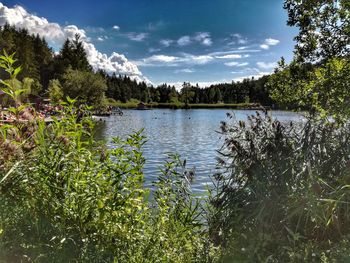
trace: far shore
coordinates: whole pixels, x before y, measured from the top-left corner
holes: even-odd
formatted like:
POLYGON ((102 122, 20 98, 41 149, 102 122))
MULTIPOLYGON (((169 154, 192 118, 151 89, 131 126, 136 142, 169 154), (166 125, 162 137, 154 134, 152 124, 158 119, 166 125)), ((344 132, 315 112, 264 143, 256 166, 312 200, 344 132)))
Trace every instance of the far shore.
MULTIPOLYGON (((263 108, 267 109, 271 109, 271 106, 262 106, 258 104, 254 103, 227 104, 225 103, 206 104, 202 103, 198 104, 189 104, 187 105, 183 103, 146 103, 144 104, 147 109, 157 108, 178 109, 230 109, 253 110, 259 110, 263 108)), ((139 103, 137 102, 128 102, 124 103, 120 102, 116 102, 116 103, 111 104, 111 106, 118 107, 122 109, 137 109, 139 103)))

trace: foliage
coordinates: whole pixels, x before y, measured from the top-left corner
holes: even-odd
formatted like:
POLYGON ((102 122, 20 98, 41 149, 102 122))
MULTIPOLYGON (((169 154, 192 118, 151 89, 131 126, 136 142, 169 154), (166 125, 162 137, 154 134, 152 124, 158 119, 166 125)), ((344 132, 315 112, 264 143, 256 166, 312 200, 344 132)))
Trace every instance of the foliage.
POLYGON ((181 101, 185 103, 185 107, 188 107, 189 101, 194 97, 195 93, 192 91, 191 90, 191 84, 189 83, 184 82, 182 86, 181 93, 181 101))
POLYGON ((350 4, 348 0, 328 0, 312 1, 290 0, 285 0, 284 7, 288 12, 288 26, 297 26, 299 29, 299 34, 294 38, 297 42, 295 53, 297 61, 300 62, 307 61, 312 62, 340 57, 348 56, 350 51, 350 4))
POLYGON ((163 84, 156 87, 147 85, 144 82, 138 83, 125 76, 124 77, 115 75, 109 76, 102 72, 99 73, 106 79, 108 88, 106 92, 106 96, 120 101, 124 103, 133 98, 144 102, 147 100, 151 102, 162 103, 171 103, 180 105, 180 103, 195 104, 200 103, 211 104, 220 102, 227 103, 242 103, 246 102, 248 97, 250 102, 255 103, 259 103, 262 105, 271 105, 275 102, 269 97, 269 91, 267 86, 265 85, 267 81, 267 75, 259 79, 246 79, 241 82, 224 83, 220 84, 212 85, 210 87, 202 88, 197 85, 192 85, 186 82, 184 87, 179 93, 174 86, 163 84))
MULTIPOLYGON (((48 126, 43 120, 35 118, 28 122, 21 123, 17 120, 11 124, 0 126, 0 147, 6 147, 1 149, 0 186, 0 261, 11 262, 205 262, 212 257, 212 249, 206 238, 207 232, 203 226, 199 202, 191 196, 189 181, 190 175, 177 157, 170 158, 155 185, 155 200, 149 199, 149 191, 143 187, 143 158, 141 148, 145 141, 140 131, 124 139, 114 138, 114 148, 108 150, 104 145, 95 142, 91 134, 93 123, 88 113, 89 108, 75 107, 75 101, 68 97, 59 118, 53 117, 53 123, 48 126), (9 145, 16 150, 21 150, 19 155, 9 149, 9 145), (31 147, 24 151, 23 145, 31 143, 31 147), (81 111, 85 112, 82 119, 78 115, 81 111), (28 129, 30 122, 35 129, 28 129)), ((4 67, 9 71, 11 79, 15 79, 16 68, 4 67)), ((26 106, 19 103, 12 111, 19 112, 26 106)), ((4 56, 0 58, 5 61, 13 57, 4 56)), ((10 82, 6 87, 13 89, 10 82)))
MULTIPOLYGON (((37 81, 42 87, 46 88, 52 71, 53 61, 53 53, 45 40, 38 35, 30 35, 26 29, 17 29, 14 27, 7 24, 0 28, 0 50, 6 50, 10 54, 16 52, 15 58, 18 60, 20 65, 22 65, 22 69, 17 78, 21 80, 26 77, 37 81)), ((2 78, 7 77, 0 72, 0 77, 2 78)))
POLYGON ((67 39, 64 44, 57 57, 55 57, 55 70, 56 78, 62 77, 68 69, 83 71, 92 71, 92 67, 90 65, 88 61, 86 52, 84 48, 84 45, 79 34, 76 34, 74 39, 67 39))
POLYGON ((44 123, 39 123, 39 129, 35 134, 36 148, 8 172, 2 173, 0 186, 1 196, 1 247, 0 258, 6 261, 46 262, 48 261, 71 262, 201 262, 207 254, 205 231, 200 221, 200 210, 198 205, 189 194, 186 173, 177 169, 177 160, 167 163, 162 176, 158 179, 155 203, 148 200, 148 192, 143 186, 143 176, 142 169, 144 161, 141 151, 141 147, 144 141, 140 133, 133 134, 124 140, 114 138, 115 148, 110 150, 95 146, 89 135, 90 120, 85 119, 77 124, 73 105, 67 105, 63 118, 54 122, 48 129, 44 123))
POLYGON ((323 65, 315 67, 310 65, 304 65, 293 62, 287 66, 282 59, 274 74, 270 76, 269 83, 272 98, 280 103, 310 110, 311 113, 317 113, 322 118, 327 118, 331 117, 338 122, 344 122, 349 118, 350 114, 349 110, 350 96, 348 89, 350 82, 350 62, 346 59, 339 59, 333 58, 323 65))
POLYGON ((221 131, 226 141, 220 152, 218 173, 215 177, 216 189, 211 199, 213 209, 210 222, 210 234, 214 243, 222 245, 222 260, 230 263, 233 257, 239 262, 339 262, 343 256, 349 257, 348 241, 350 220, 349 215, 349 182, 350 126, 346 125, 339 128, 335 125, 330 125, 320 121, 306 120, 301 124, 282 123, 266 115, 258 115, 250 117, 248 122, 222 123, 221 131))
POLYGON ((104 105, 104 92, 107 88, 105 81, 99 74, 87 71, 83 71, 68 69, 66 73, 63 76, 63 80, 62 84, 64 96, 68 96, 72 98, 77 98, 79 102, 85 103, 94 107, 99 108, 104 105))
POLYGON ((310 1, 286 0, 284 6, 287 11, 289 16, 288 25, 299 27, 299 33, 296 38, 297 44, 295 48, 295 56, 291 64, 287 66, 282 58, 279 67, 269 79, 269 86, 272 91, 270 96, 279 103, 287 105, 292 105, 298 108, 305 108, 311 111, 312 115, 323 118, 332 118, 341 124, 349 118, 349 97, 347 89, 349 85, 349 75, 350 69, 349 65, 350 29, 350 8, 349 1, 330 1, 326 0, 320 1, 310 1))
POLYGON ((64 97, 63 88, 59 80, 57 79, 52 79, 54 80, 50 80, 48 88, 48 93, 50 100, 51 98, 52 103, 56 104, 60 102, 63 98, 64 97))

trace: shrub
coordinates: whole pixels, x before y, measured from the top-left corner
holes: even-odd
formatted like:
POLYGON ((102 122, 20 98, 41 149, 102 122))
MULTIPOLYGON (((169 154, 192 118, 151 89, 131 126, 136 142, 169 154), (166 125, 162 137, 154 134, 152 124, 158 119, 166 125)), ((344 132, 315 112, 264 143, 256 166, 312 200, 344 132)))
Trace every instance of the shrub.
MULTIPOLYGON (((188 174, 183 164, 175 156, 166 163, 162 174, 156 183, 155 199, 149 197, 150 192, 143 185, 144 176, 142 170, 145 161, 141 150, 145 140, 141 131, 130 135, 126 139, 114 138, 114 148, 108 150, 103 144, 95 142, 91 134, 93 123, 89 113, 91 108, 83 106, 75 107, 75 101, 67 97, 67 103, 63 103, 63 108, 58 117, 53 117, 54 122, 48 125, 41 118, 33 118, 31 122, 23 122, 16 121, 8 125, 0 127, 0 146, 5 147, 8 143, 16 145, 20 153, 16 155, 1 150, 0 158, 2 165, 0 171, 0 261, 9 262, 200 262, 208 260, 212 256, 200 205, 191 195, 188 174), (32 122, 35 128, 13 137, 9 136, 11 129, 21 132, 23 127, 27 127, 32 122), (31 147, 24 152, 24 147, 29 141, 31 147)), ((25 105, 18 105, 12 111, 17 114, 25 105)))
POLYGON ((222 246, 222 261, 235 259, 240 262, 333 262, 349 256, 348 241, 350 220, 349 216, 350 144, 350 125, 338 127, 334 124, 310 120, 298 124, 278 122, 266 114, 251 116, 247 122, 222 123, 221 132, 225 138, 225 142, 220 152, 219 165, 220 169, 215 177, 216 190, 211 199, 213 209, 210 221, 210 233, 212 241, 222 246))

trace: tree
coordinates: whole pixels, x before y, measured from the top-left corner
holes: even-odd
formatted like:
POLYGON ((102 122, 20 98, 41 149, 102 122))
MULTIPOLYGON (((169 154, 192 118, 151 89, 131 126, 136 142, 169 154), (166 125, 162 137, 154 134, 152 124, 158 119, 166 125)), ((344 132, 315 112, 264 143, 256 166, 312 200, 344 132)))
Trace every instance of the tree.
POLYGON ((177 92, 175 88, 176 87, 171 87, 170 90, 170 92, 168 96, 169 96, 168 98, 168 102, 172 103, 176 105, 179 105, 180 104, 179 99, 178 93, 177 92))
POLYGON ((335 57, 343 57, 349 55, 350 47, 350 0, 323 0, 313 1, 291 0, 285 0, 284 7, 288 12, 288 19, 287 24, 290 26, 297 26, 299 29, 299 33, 295 38, 298 44, 296 45, 295 54, 298 61, 306 61, 313 62, 321 60, 326 60, 335 57))
POLYGON ((59 54, 55 59, 56 77, 59 77, 64 74, 69 67, 74 70, 87 71, 93 71, 88 61, 86 52, 85 50, 79 34, 76 34, 74 40, 67 39, 64 44, 59 54))
POLYGON ((350 2, 346 0, 331 1, 327 0, 313 1, 286 0, 284 6, 287 10, 289 15, 288 26, 299 26, 299 33, 296 39, 298 43, 295 49, 295 57, 290 65, 286 65, 283 58, 279 64, 279 67, 275 70, 275 74, 270 77, 269 82, 269 86, 272 91, 272 98, 281 103, 290 104, 309 109, 313 116, 324 118, 332 117, 342 124, 350 115, 350 98, 348 90, 350 83, 349 75, 350 71, 349 59, 350 51, 350 2))
POLYGON ((49 97, 53 103, 59 103, 62 99, 64 94, 63 93, 63 89, 59 80, 57 79, 52 79, 54 80, 50 80, 48 88, 48 93, 49 97))
POLYGON ((191 101, 195 94, 194 93, 191 89, 191 84, 189 83, 184 82, 182 86, 181 94, 182 98, 182 100, 185 104, 185 107, 188 107, 188 105, 191 101))
POLYGON ((73 50, 71 64, 72 68, 75 69, 83 71, 90 71, 93 69, 92 68, 89 63, 87 58, 87 54, 84 48, 83 43, 80 38, 80 34, 76 34, 74 39, 72 41, 72 48, 73 50))
POLYGON ((106 81, 100 74, 87 71, 82 71, 70 69, 63 75, 63 84, 62 82, 63 92, 64 96, 68 96, 72 98, 76 98, 81 103, 85 103, 89 105, 93 106, 98 109, 103 106, 105 96, 104 94, 107 89, 106 81))

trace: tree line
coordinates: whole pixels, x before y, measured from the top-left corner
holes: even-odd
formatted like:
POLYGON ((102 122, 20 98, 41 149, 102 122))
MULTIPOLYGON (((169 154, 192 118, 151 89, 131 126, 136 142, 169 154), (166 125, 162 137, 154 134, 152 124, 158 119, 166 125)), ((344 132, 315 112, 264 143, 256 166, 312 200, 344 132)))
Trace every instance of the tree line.
POLYGON ((25 29, 18 29, 5 23, 0 29, 0 48, 10 54, 15 53, 15 57, 22 70, 18 77, 21 81, 27 77, 31 80, 33 92, 37 95, 50 98, 54 101, 59 101, 67 96, 76 97, 81 101, 91 103, 96 107, 100 107, 106 104, 107 98, 122 102, 127 102, 131 100, 136 100, 148 103, 204 103, 208 104, 217 103, 258 103, 262 105, 270 105, 275 102, 269 97, 269 90, 267 86, 267 76, 257 79, 246 79, 241 82, 222 83, 203 88, 185 82, 180 90, 173 86, 165 84, 154 86, 144 82, 138 82, 131 77, 114 74, 110 75, 101 70, 94 72, 88 61, 84 46, 78 34, 72 39, 67 39, 57 55, 44 39, 38 35, 32 35, 25 29))

